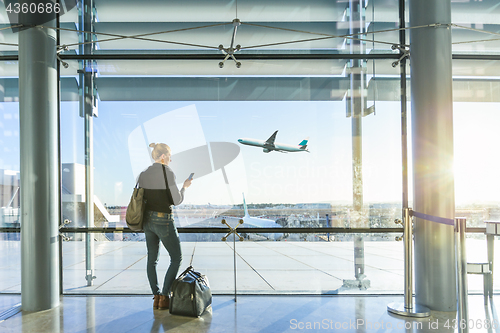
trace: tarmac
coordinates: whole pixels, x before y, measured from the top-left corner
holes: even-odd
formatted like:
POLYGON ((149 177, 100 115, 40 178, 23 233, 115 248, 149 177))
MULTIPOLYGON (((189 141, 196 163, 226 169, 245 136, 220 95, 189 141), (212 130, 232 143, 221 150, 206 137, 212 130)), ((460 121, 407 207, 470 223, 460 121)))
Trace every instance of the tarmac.
MULTIPOLYGON (((404 268, 403 243, 395 241, 364 241, 364 274, 355 279, 355 270, 354 245, 352 241, 318 241, 314 242, 302 241, 236 241, 236 251, 233 251, 233 240, 226 242, 181 242, 183 258, 181 270, 192 264, 195 269, 208 277, 213 294, 230 295, 235 294, 235 277, 236 279, 236 293, 241 295, 266 294, 272 295, 365 294, 385 295, 403 294, 404 280, 404 268)), ((85 278, 86 274, 85 241, 68 241, 63 243, 63 284, 64 294, 147 295, 151 293, 146 274, 146 249, 145 242, 137 241, 94 241, 94 281, 89 287, 85 278)), ((20 253, 20 241, 4 240, 0 244, 0 293, 21 293, 20 253)), ((478 239, 467 239, 467 262, 486 262, 486 241, 478 239)), ((482 275, 468 274, 468 286, 470 294, 482 294, 483 288, 482 275)), ((158 268, 158 276, 162 277, 169 264, 169 255, 162 247, 158 268)), ((494 267, 500 267, 500 247, 496 238, 494 267)), ((495 278, 494 283, 494 292, 500 292, 500 278, 495 278)))

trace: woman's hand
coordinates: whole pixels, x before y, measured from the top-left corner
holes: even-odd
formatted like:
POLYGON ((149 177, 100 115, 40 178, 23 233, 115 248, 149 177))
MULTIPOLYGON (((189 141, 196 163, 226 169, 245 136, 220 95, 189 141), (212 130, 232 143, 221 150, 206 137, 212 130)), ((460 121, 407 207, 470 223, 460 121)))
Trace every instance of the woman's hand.
POLYGON ((183 188, 189 188, 187 187, 191 186, 192 179, 188 179, 190 178, 186 179, 183 185, 183 188))

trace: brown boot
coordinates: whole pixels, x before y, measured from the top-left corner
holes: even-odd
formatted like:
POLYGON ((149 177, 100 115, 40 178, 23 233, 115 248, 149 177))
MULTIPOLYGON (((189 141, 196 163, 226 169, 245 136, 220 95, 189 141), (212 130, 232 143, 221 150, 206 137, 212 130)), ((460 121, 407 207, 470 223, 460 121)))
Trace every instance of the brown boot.
POLYGON ((160 295, 154 295, 154 296, 153 300, 154 298, 153 307, 154 309, 158 309, 159 307, 160 295))
POLYGON ((168 309, 169 307, 169 300, 168 296, 162 295, 160 295, 159 305, 159 309, 168 309))

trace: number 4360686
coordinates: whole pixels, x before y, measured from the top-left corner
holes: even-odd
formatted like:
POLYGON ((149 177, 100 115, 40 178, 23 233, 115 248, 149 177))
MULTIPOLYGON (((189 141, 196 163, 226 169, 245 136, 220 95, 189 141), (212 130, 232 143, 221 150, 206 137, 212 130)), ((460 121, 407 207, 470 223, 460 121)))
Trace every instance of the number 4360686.
POLYGON ((26 13, 37 14, 41 14, 48 13, 46 14, 57 13, 61 12, 61 8, 59 3, 52 3, 50 0, 46 3, 21 3, 23 4, 17 3, 9 3, 5 11, 10 14, 14 13, 15 14, 23 13, 28 14, 26 13))

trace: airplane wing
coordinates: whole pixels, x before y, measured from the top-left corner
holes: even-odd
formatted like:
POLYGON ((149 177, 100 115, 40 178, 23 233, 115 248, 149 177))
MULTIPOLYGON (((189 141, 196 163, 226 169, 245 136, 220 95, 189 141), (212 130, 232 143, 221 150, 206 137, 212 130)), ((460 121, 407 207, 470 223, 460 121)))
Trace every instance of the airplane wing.
POLYGON ((274 145, 275 139, 278 132, 278 130, 276 131, 266 140, 266 144, 270 145, 274 145))

